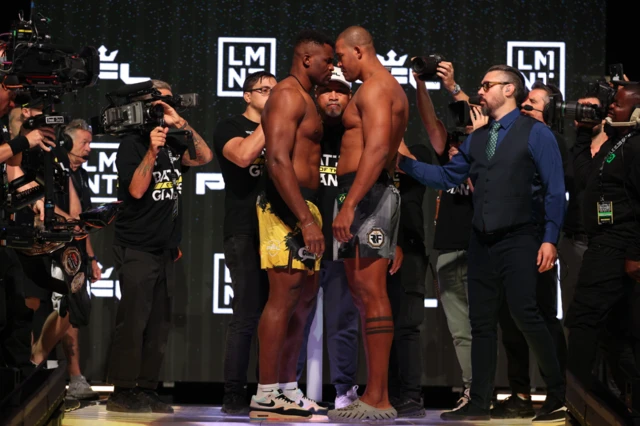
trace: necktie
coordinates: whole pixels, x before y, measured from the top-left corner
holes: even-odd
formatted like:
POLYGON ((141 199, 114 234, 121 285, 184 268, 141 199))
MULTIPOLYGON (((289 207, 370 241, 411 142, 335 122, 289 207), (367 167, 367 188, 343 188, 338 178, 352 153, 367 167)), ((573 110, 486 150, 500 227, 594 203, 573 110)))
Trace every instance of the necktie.
POLYGON ((486 147, 486 154, 488 159, 491 160, 491 159, 495 153, 498 137, 498 131, 501 126, 499 122, 495 121, 491 125, 491 127, 489 131, 489 135, 488 140, 486 147))

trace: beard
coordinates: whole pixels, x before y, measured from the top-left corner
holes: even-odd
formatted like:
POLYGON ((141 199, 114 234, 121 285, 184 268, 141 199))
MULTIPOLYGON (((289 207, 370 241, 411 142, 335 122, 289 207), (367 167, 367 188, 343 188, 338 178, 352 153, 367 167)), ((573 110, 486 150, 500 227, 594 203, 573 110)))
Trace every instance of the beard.
POLYGON ((336 118, 340 117, 342 114, 342 109, 339 105, 333 104, 328 106, 325 109, 325 114, 327 117, 336 118))

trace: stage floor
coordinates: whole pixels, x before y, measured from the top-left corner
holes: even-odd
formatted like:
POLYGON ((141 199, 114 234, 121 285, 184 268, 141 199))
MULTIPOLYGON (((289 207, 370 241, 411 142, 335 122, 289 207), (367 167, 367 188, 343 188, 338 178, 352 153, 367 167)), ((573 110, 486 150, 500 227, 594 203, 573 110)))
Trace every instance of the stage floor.
MULTIPOLYGON (((210 424, 251 425, 264 424, 268 426, 316 423, 323 423, 329 425, 353 425, 358 423, 331 423, 326 416, 314 416, 310 421, 295 423, 291 422, 285 423, 270 421, 257 422, 259 421, 250 422, 247 416, 232 416, 221 413, 220 406, 196 406, 192 405, 174 406, 176 412, 172 415, 154 414, 128 414, 107 412, 104 403, 95 403, 77 410, 66 413, 62 425, 67 426, 74 426, 99 424, 122 425, 141 425, 145 424, 162 425, 205 425, 210 424)), ((430 410, 424 418, 412 418, 396 420, 393 424, 400 425, 445 425, 454 426, 459 425, 472 426, 477 424, 512 425, 524 425, 531 424, 531 420, 493 420, 489 422, 465 422, 457 423, 441 421, 439 416, 442 411, 430 410)), ((375 423, 378 425, 386 423, 375 423)))

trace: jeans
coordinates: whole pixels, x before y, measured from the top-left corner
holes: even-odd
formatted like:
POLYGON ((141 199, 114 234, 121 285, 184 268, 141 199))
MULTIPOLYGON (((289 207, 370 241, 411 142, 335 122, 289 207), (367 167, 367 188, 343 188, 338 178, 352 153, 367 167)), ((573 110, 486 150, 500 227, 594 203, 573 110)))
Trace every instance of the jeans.
POLYGON ((230 273, 234 295, 232 302, 233 315, 227 329, 225 347, 224 367, 225 393, 232 392, 243 393, 247 383, 247 374, 250 358, 252 339, 256 333, 261 314, 269 294, 269 284, 266 272, 260 268, 259 248, 257 236, 243 235, 227 237, 223 243, 225 258, 225 262, 230 273))
MULTIPOLYGON (((323 289, 323 300, 326 338, 329 361, 331 383, 335 386, 337 395, 343 395, 356 384, 356 377, 358 361, 358 333, 359 313, 353 302, 344 268, 344 263, 339 261, 322 260, 320 275, 320 285, 323 289)), ((311 324, 315 315, 315 309, 313 307, 305 328, 304 338, 297 366, 297 376, 299 381, 305 365, 307 356, 307 345, 311 324)))
POLYGON ((436 269, 437 269, 440 297, 441 302, 453 340, 457 358, 462 371, 462 378, 465 388, 470 388, 472 379, 471 356, 471 347, 472 337, 469 316, 467 275, 468 259, 467 250, 457 250, 446 253, 442 253, 438 256, 436 269))

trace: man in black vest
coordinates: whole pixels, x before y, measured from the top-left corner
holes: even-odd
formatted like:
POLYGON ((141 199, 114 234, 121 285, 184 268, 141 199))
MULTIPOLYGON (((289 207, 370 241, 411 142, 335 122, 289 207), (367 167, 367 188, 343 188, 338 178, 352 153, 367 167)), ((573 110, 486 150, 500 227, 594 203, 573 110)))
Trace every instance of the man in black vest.
POLYGON ((490 117, 489 123, 471 134, 460 147, 458 152, 446 166, 434 166, 404 158, 398 163, 401 169, 419 181, 437 189, 445 190, 457 186, 470 176, 474 189, 474 211, 469 249, 468 283, 470 320, 472 327, 472 368, 471 403, 461 409, 443 414, 445 420, 490 420, 489 410, 497 359, 497 324, 502 295, 506 297, 512 315, 534 353, 547 384, 548 398, 533 422, 544 421, 563 414, 565 385, 555 353, 549 350, 554 344, 536 305, 536 275, 552 268, 557 256, 556 246, 565 211, 565 191, 561 158, 555 138, 547 126, 529 117, 520 115, 517 105, 524 100, 524 79, 518 70, 503 64, 489 68, 478 91, 482 105, 490 117), (534 204, 533 183, 537 172, 540 176, 545 193, 544 237, 536 228, 537 219, 534 204))

